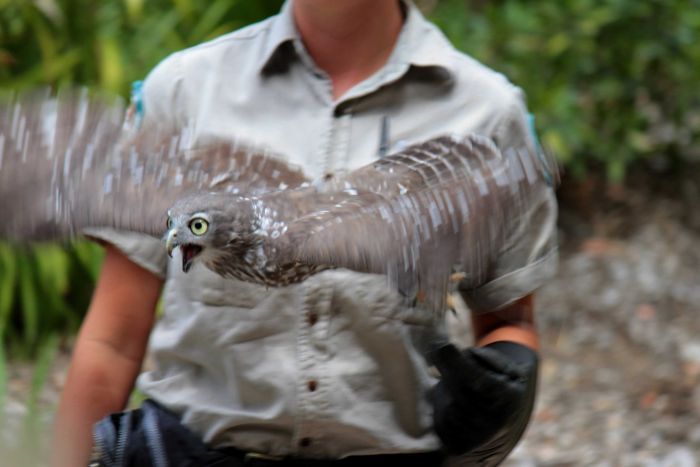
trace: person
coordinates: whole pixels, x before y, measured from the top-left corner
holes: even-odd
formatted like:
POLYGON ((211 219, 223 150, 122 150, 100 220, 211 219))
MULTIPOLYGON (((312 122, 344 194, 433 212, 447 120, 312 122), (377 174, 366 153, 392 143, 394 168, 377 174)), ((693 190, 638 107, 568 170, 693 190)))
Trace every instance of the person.
MULTIPOLYGON (((164 431, 140 447, 147 452, 156 443, 174 457, 177 444, 195 452, 200 440, 208 451, 196 460, 171 457, 168 465, 204 465, 213 453, 236 465, 303 465, 306 458, 334 465, 440 465, 446 453, 462 456, 464 462, 486 465, 500 462, 522 434, 532 411, 537 373, 538 336, 534 324, 532 292, 552 274, 556 260, 555 223, 556 209, 551 187, 543 182, 507 249, 494 253, 489 281, 482 284, 461 283, 459 289, 472 311, 475 346, 461 350, 451 345, 426 350, 420 342, 434 324, 430 314, 386 286, 382 277, 343 270, 323 271, 296 285, 270 289, 218 276, 198 264, 186 276, 178 267, 179 255, 169 261, 160 242, 130 233, 101 230, 90 234, 105 243, 106 256, 87 316, 79 334, 57 414, 53 461, 56 466, 86 465, 92 448, 91 426, 99 420, 124 431, 124 413, 106 416, 124 409, 137 376, 139 389, 152 400, 125 425, 142 436, 152 412, 164 431), (186 426, 187 433, 171 445, 167 438, 173 425, 186 426), (150 335, 151 366, 139 376, 150 335), (155 310, 162 291, 164 312, 157 321, 155 310), (443 376, 440 380, 430 371, 433 364, 443 376)), ((408 145, 438 135, 479 133, 494 139, 500 147, 534 144, 521 91, 503 76, 456 50, 411 2, 394 0, 288 0, 277 16, 167 57, 150 73, 135 98, 142 131, 155 124, 190 128, 189 146, 194 149, 220 138, 241 137, 285 156, 313 178, 326 177, 361 166, 408 145)), ((130 454, 133 465, 164 465, 153 460, 138 464, 139 452, 130 454)))

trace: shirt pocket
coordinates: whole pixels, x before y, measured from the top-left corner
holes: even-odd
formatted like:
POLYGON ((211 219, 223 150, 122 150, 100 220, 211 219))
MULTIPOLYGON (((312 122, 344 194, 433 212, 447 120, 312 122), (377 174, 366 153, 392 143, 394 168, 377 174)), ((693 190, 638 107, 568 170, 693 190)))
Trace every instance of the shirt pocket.
POLYGON ((385 326, 390 325, 428 327, 432 326, 434 321, 433 316, 430 311, 419 306, 415 307, 412 298, 404 297, 395 289, 390 286, 385 276, 376 274, 368 274, 358 273, 346 270, 337 270, 323 273, 319 275, 333 292, 330 307, 330 313, 334 319, 349 326, 358 328, 385 326))
POLYGON ((178 288, 189 301, 211 307, 226 307, 255 308, 265 297, 267 293, 266 287, 229 278, 223 277, 211 271, 201 264, 195 264, 188 273, 183 272, 178 266, 181 262, 178 251, 173 257, 168 268, 168 276, 169 286, 178 288))

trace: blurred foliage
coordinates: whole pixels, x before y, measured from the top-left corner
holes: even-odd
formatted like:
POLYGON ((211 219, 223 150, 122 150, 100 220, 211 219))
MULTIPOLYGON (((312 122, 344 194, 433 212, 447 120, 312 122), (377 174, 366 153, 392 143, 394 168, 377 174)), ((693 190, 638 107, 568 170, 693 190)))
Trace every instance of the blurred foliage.
POLYGON ((127 95, 131 81, 143 78, 147 72, 169 53, 197 44, 266 17, 278 11, 281 1, 212 0, 207 2, 191 0, 47 0, 0 0, 0 86, 18 89, 44 84, 60 85, 77 83, 127 95))
POLYGON ((662 168, 692 159, 700 160, 700 94, 696 91, 700 77, 700 0, 564 0, 553 2, 522 0, 440 0, 432 12, 432 17, 457 47, 504 74, 525 90, 531 111, 537 116, 538 130, 545 146, 551 148, 573 174, 583 175, 591 164, 604 167, 611 182, 621 182, 629 165, 641 161, 650 162, 652 167, 662 168))
POLYGON ((0 334, 13 355, 23 357, 31 357, 49 339, 55 334, 74 332, 79 325, 97 276, 102 256, 101 248, 89 242, 80 242, 65 248, 50 244, 37 245, 30 250, 13 249, 10 245, 0 244, 0 334))
MULTIPOLYGON (((700 96, 694 88, 700 79, 700 0, 562 0, 558 2, 534 2, 527 0, 424 0, 420 2, 457 47, 503 73, 525 90, 544 144, 554 150, 572 173, 583 174, 592 161, 603 165, 612 181, 620 181, 631 162, 646 160, 662 165, 698 156, 697 142, 700 129, 700 96)), ((0 89, 21 89, 47 84, 53 86, 79 84, 126 96, 133 80, 142 79, 153 66, 171 52, 199 43, 275 13, 282 0, 212 0, 208 2, 189 0, 0 0, 0 89)), ((65 248, 46 244, 27 251, 17 251, 0 244, 0 334, 11 355, 31 356, 52 341, 52 334, 75 330, 86 308, 101 258, 100 248, 84 242, 65 248)))
MULTIPOLYGON (((132 81, 143 78, 149 70, 169 53, 207 40, 273 14, 279 10, 281 0, 259 2, 255 1, 217 0, 206 2, 191 0, 0 0, 0 89, 22 89, 43 85, 58 86, 76 84, 85 85, 126 97, 132 81)), ((54 245, 41 245, 28 250, 18 250, 0 243, 0 331, 7 355, 14 357, 36 357, 57 336, 75 332, 87 307, 102 258, 101 248, 89 242, 80 242, 65 248, 54 245)), ((4 393, 4 368, 0 362, 0 398, 4 393)))

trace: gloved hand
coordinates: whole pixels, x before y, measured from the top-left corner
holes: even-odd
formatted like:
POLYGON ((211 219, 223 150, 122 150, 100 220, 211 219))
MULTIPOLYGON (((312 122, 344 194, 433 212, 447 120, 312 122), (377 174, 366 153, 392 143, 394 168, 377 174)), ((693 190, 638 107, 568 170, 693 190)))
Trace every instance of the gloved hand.
POLYGON ((460 351, 450 343, 431 352, 430 358, 443 377, 433 389, 430 396, 434 409, 434 428, 449 454, 467 454, 472 461, 491 465, 499 462, 513 449, 525 430, 533 408, 535 398, 538 364, 537 354, 528 347, 512 342, 498 342, 479 348, 475 347, 460 351))

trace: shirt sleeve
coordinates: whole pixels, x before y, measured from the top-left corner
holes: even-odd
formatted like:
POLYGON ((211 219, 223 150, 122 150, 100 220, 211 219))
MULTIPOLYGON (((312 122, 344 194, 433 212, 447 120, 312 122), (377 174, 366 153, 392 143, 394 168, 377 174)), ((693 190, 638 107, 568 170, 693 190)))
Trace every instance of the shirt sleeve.
MULTIPOLYGON (((127 118, 134 132, 151 131, 155 128, 161 130, 181 127, 180 117, 185 114, 182 107, 181 84, 182 79, 178 53, 167 58, 154 68, 141 86, 134 86, 131 109, 127 118)), ((166 276, 168 259, 162 240, 144 234, 99 227, 86 229, 82 232, 87 237, 108 243, 117 248, 133 262, 162 278, 166 276)))
MULTIPOLYGON (((533 292, 555 274, 557 268, 558 254, 556 233, 557 206, 552 182, 554 178, 553 167, 549 167, 545 160, 537 158, 531 166, 525 168, 526 175, 533 178, 534 184, 525 194, 526 200, 519 200, 517 210, 510 215, 505 230, 504 241, 500 243, 499 251, 495 252, 486 281, 476 286, 462 282, 459 286, 459 290, 471 310, 477 313, 497 310, 533 292)), ((504 113, 493 137, 503 154, 526 147, 531 154, 541 154, 528 120, 528 116, 523 103, 522 95, 518 90, 517 97, 504 113)))
POLYGON ((158 64, 147 76, 142 86, 143 120, 142 131, 155 127, 161 129, 184 128, 187 112, 183 90, 183 76, 182 53, 178 52, 171 55, 158 64))

